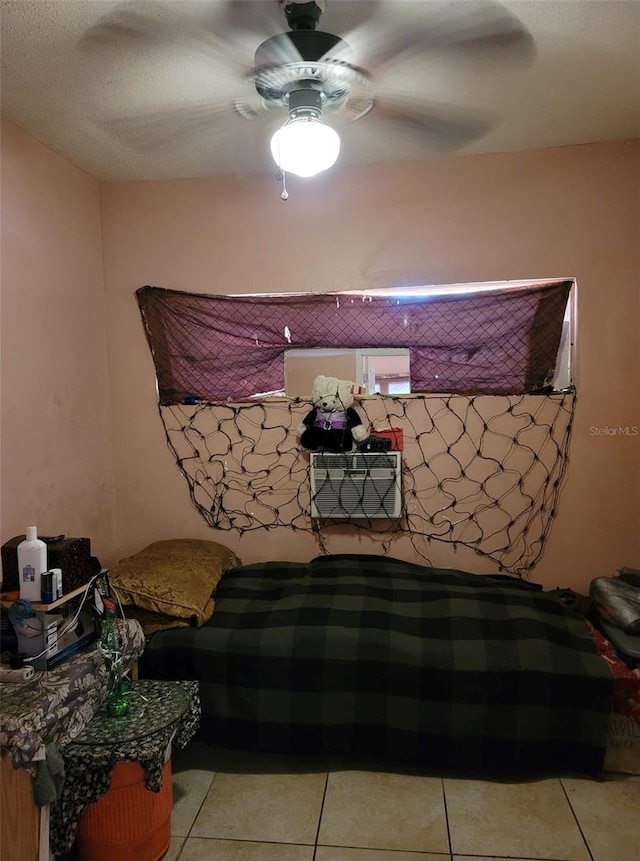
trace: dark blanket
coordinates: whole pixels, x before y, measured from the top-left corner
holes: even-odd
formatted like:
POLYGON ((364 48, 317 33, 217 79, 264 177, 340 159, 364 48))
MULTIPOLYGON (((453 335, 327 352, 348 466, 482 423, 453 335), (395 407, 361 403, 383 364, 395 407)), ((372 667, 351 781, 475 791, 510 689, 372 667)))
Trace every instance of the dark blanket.
POLYGON ((214 616, 202 628, 174 629, 153 635, 142 658, 141 675, 158 679, 199 679, 206 739, 218 745, 288 752, 341 752, 390 757, 434 769, 486 774, 599 773, 603 762, 613 689, 612 676, 599 654, 583 619, 555 597, 524 581, 420 566, 385 557, 361 555, 320 556, 309 563, 275 562, 249 565, 226 573, 218 586, 214 616))

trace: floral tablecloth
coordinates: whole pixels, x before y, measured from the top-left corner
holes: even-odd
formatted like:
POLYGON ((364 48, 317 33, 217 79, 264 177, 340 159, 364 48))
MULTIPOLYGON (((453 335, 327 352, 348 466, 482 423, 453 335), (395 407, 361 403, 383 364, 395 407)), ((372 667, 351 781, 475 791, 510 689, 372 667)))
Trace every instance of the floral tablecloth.
POLYGON ((109 790, 112 767, 121 761, 139 761, 145 771, 145 786, 149 791, 159 792, 162 786, 162 772, 170 744, 183 748, 199 728, 201 711, 198 685, 196 681, 170 682, 143 680, 130 685, 131 711, 127 719, 107 718, 100 712, 79 737, 61 750, 64 761, 65 779, 61 796, 51 808, 51 823, 50 842, 51 850, 57 855, 68 853, 74 842, 78 821, 86 809, 109 790), (141 698, 145 704, 140 708, 141 698))
MULTIPOLYGON (((107 684, 107 672, 102 655, 96 646, 70 658, 52 670, 39 672, 31 679, 22 683, 2 685, 0 708, 0 745, 3 751, 9 750, 14 768, 31 766, 42 747, 53 742, 61 747, 79 735, 105 699, 107 684)), ((132 664, 144 651, 145 641, 141 625, 135 620, 118 620, 118 626, 125 663, 132 664)))

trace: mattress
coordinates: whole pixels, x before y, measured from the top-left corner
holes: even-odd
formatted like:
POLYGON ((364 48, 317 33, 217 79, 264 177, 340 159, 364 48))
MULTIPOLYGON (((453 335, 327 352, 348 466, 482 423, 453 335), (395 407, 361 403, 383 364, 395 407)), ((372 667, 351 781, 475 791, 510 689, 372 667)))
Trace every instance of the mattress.
POLYGON ((383 556, 349 555, 320 556, 308 563, 272 562, 244 566, 225 573, 218 587, 214 615, 203 627, 166 630, 152 636, 141 661, 141 676, 169 679, 199 679, 206 739, 224 746, 301 753, 331 752, 383 757, 442 770, 484 774, 601 773, 613 699, 613 677, 582 617, 550 592, 508 576, 483 576, 455 570, 430 568, 383 556))

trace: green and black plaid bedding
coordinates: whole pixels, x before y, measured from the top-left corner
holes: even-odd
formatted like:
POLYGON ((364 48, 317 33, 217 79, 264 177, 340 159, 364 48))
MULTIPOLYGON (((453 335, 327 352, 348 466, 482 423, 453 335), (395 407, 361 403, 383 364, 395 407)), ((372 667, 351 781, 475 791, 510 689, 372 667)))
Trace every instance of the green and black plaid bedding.
POLYGON ((614 680, 598 653, 584 621, 555 597, 524 581, 429 568, 380 556, 338 555, 320 557, 309 563, 275 562, 249 565, 226 573, 219 584, 213 618, 201 628, 175 629, 153 634, 142 658, 142 675, 158 679, 199 679, 206 739, 216 744, 266 750, 309 753, 338 752, 389 757, 435 769, 502 774, 569 773, 598 774, 603 763, 614 680))

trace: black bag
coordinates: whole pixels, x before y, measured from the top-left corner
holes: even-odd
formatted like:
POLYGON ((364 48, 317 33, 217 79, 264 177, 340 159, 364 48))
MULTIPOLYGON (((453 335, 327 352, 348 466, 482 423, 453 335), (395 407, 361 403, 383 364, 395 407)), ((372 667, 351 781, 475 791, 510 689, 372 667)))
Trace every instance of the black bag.
MULTIPOLYGON (((39 535, 38 538, 47 544, 47 570, 59 567, 62 571, 63 594, 67 594, 88 582, 94 572, 94 566, 91 561, 90 538, 68 538, 64 535, 49 537, 39 535)), ((13 538, 3 544, 1 550, 1 554, 3 574, 3 591, 16 591, 20 589, 17 555, 17 547, 27 536, 21 535, 13 538)))

